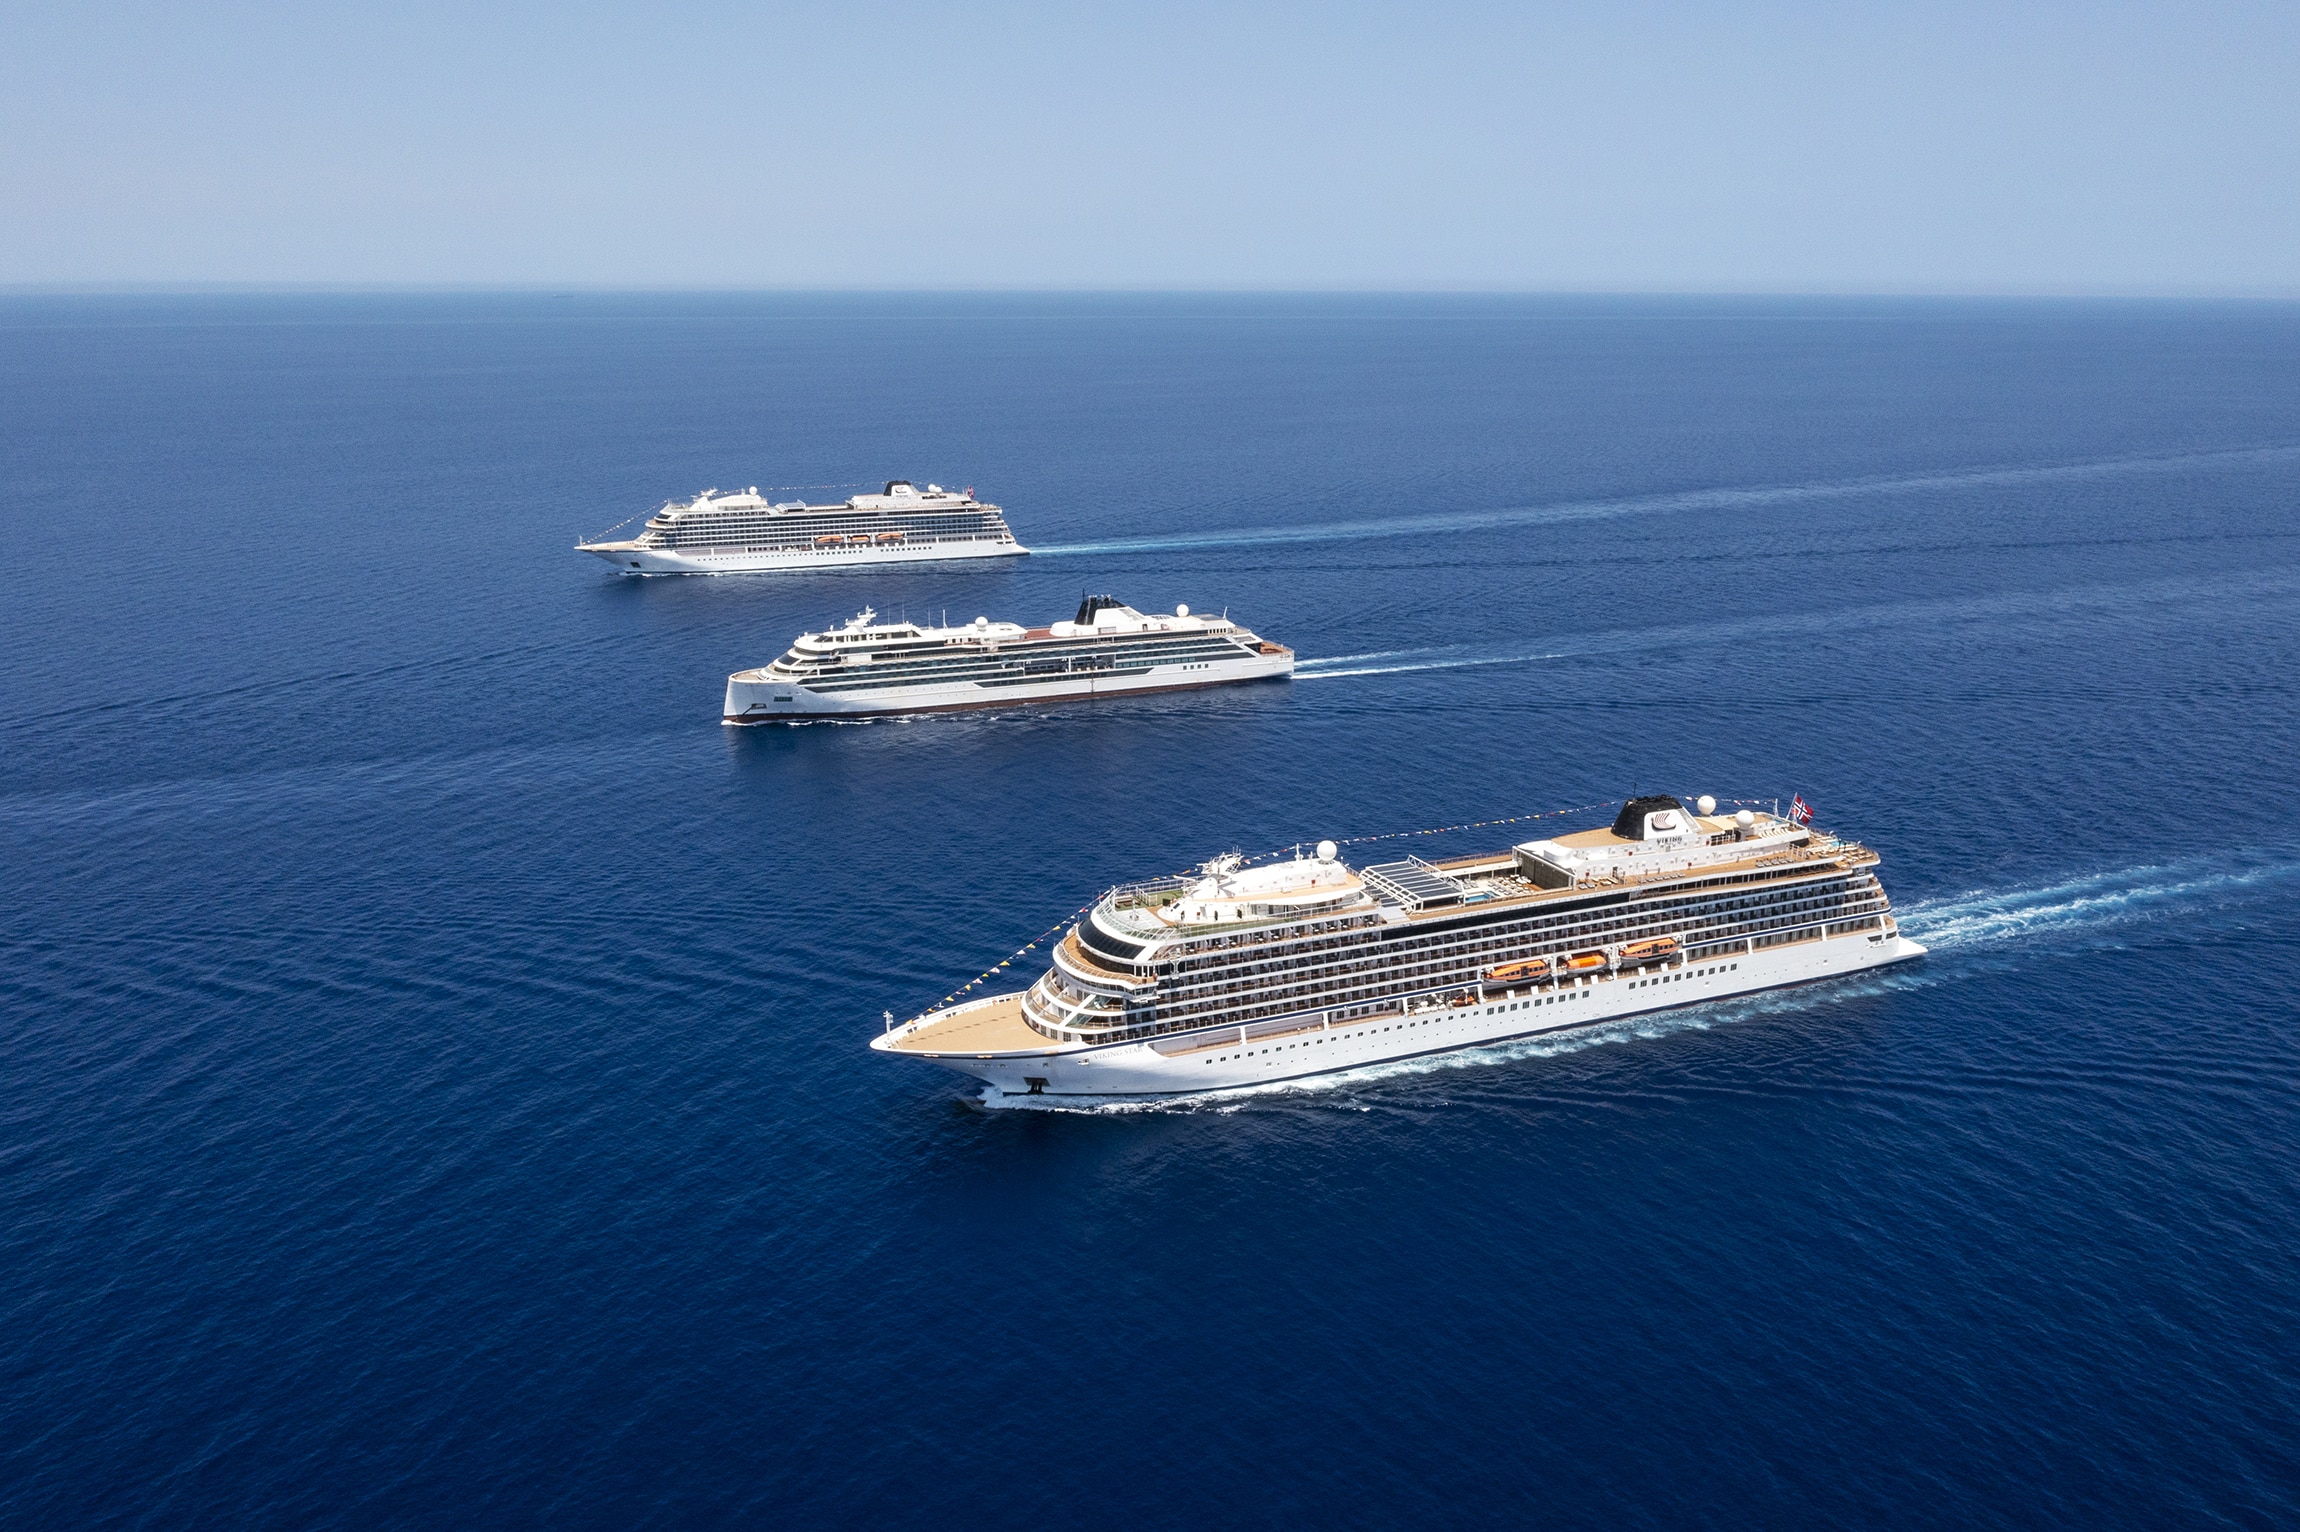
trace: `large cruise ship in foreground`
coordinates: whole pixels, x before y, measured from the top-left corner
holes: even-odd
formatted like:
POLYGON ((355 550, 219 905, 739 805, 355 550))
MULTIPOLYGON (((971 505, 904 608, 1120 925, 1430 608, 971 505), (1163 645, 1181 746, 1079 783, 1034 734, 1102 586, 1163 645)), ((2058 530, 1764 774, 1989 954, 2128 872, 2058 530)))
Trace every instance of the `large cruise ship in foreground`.
POLYGON ((1023 555, 1029 551, 1015 539, 998 506, 975 500, 971 490, 951 491, 930 483, 922 493, 907 481, 889 481, 882 494, 855 495, 842 504, 770 503, 754 487, 739 493, 702 492, 690 501, 665 503, 634 540, 578 542, 577 550, 594 554, 629 574, 728 573, 1023 555))
POLYGON ((946 711, 1202 688, 1292 675, 1295 654, 1222 617, 1192 616, 1184 605, 1171 616, 1145 615, 1109 596, 1088 596, 1074 619, 1032 629, 979 616, 966 626, 923 627, 909 622, 881 623, 869 608, 837 630, 802 634, 785 654, 767 666, 730 675, 723 705, 723 722, 745 724, 946 711))
POLYGON ((1674 797, 1636 797, 1610 826, 1526 843, 1495 854, 1431 863, 1412 858, 1352 869, 1327 841, 1314 854, 1247 866, 1234 854, 1207 863, 1198 874, 1114 888, 1054 946, 1051 968, 1028 989, 934 1009, 871 1040, 875 1050, 931 1060, 987 1082, 987 1095, 1164 1096, 1268 1083, 1487 1044, 1879 967, 1919 956, 1926 949, 1902 936, 1875 873, 1876 853, 1791 819, 1745 811, 1721 817, 1708 797, 1691 810, 1674 797))

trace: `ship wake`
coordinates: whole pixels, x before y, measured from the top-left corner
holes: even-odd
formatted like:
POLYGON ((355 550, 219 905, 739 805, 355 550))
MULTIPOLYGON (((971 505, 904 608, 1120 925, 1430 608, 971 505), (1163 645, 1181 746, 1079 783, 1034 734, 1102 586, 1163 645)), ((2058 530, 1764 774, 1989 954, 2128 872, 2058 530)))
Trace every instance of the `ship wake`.
POLYGON ((2290 569, 2246 569, 2209 576, 2162 576, 2039 592, 2003 592, 1765 615, 1704 623, 1664 625, 1542 637, 1528 643, 1446 645, 1299 660, 1294 679, 1304 681, 1535 663, 1629 654, 1708 650, 1778 640, 1801 640, 1848 632, 1873 634, 1888 629, 1918 635, 1962 632, 1978 621, 2016 619, 2032 634, 2053 623, 2087 624, 2106 611, 2129 615, 2144 606, 2177 619, 2198 620, 2196 614, 2219 614, 2229 602, 2290 603, 2300 587, 2290 569))
POLYGON ((2174 919, 2214 921, 2264 897, 2288 897, 2289 886, 2300 879, 2300 861, 2290 850, 2192 858, 2097 873, 2039 887, 2002 893, 1983 891, 1913 903, 1898 911, 1904 932, 1942 954, 2015 946, 2036 950, 2120 943, 2137 926, 2174 919))
POLYGON ((1633 516, 1719 512, 1931 490, 1968 491, 2191 471, 2201 467, 2279 466, 2300 458, 2300 446, 2275 445, 2218 451, 2104 459, 2081 462, 1755 487, 1722 487, 1667 493, 1329 522, 1290 527, 1264 526, 1034 546, 1035 557, 1142 554, 1352 541, 1603 520, 1633 516))

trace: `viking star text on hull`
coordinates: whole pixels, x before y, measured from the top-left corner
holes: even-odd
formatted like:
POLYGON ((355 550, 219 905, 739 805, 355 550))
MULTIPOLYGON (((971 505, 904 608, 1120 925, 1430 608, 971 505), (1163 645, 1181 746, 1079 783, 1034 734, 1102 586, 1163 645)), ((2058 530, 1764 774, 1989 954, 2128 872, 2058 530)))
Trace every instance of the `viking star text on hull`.
POLYGON ((578 542, 577 550, 595 554, 628 574, 729 573, 1025 555, 996 505, 976 501, 971 490, 949 491, 930 483, 922 493, 908 481, 890 481, 882 494, 854 496, 842 504, 770 503, 754 488, 738 493, 703 492, 689 502, 668 502, 633 540, 578 542))
POLYGON ((1215 859, 1196 875, 1114 888, 1053 948, 1051 968, 1028 990, 937 1008, 872 1040, 874 1050, 925 1058, 985 1081, 991 1093, 1106 1097, 1176 1095, 1298 1078, 1476 1046, 1878 967, 1920 956, 1925 948, 1900 935, 1868 849, 1789 819, 1745 810, 1721 817, 1708 797, 1694 811, 1670 796, 1632 799, 1613 825, 1447 862, 1408 859, 1352 869, 1326 841, 1314 855, 1247 867, 1236 855, 1215 859))
POLYGON ((868 608, 837 630, 804 634, 773 664, 729 676, 723 707, 724 723, 747 724, 957 710, 1194 689, 1291 676, 1295 654, 1222 617, 1193 616, 1183 605, 1172 616, 1146 615, 1108 596, 1088 596, 1074 619, 1032 629, 979 617, 966 626, 923 627, 909 622, 881 623, 868 608))

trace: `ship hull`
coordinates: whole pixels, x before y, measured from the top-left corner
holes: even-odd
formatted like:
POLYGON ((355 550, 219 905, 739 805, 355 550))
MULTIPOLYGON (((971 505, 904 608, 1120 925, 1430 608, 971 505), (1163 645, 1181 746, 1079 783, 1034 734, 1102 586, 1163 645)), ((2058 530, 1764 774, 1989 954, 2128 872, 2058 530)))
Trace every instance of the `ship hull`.
POLYGON ((1030 551, 1017 542, 949 542, 881 547, 791 548, 770 551, 646 548, 634 543, 579 544, 579 550, 604 559, 625 575, 724 574, 830 570, 843 568, 1025 556, 1030 551))
POLYGON ((1923 956, 1926 948, 1897 934, 1856 933, 1554 986, 1527 986, 1465 1007, 1437 1004, 1327 1026, 1310 1016, 1236 1027, 1133 1044, 987 1057, 936 1056, 933 1062, 982 1080, 994 1097, 1145 1098, 1174 1097, 1279 1083, 1550 1034, 1577 1031, 1623 1019, 1863 972, 1923 956))
POLYGON ((1203 666, 1154 666, 1134 673, 1080 672, 1019 685, 987 685, 969 680, 879 690, 864 695, 815 693, 784 678, 744 679, 755 672, 729 677, 723 705, 723 722, 731 726, 941 713, 1040 703, 1078 701, 1200 689, 1291 677, 1295 659, 1290 652, 1227 663, 1211 670, 1203 666))

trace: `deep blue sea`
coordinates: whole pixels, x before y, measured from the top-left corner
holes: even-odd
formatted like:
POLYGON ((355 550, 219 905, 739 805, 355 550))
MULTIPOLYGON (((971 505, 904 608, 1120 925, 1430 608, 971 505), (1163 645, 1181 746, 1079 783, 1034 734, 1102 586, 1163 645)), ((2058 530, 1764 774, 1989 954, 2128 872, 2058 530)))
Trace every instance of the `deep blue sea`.
MULTIPOLYGON (((0 1525, 29 1528, 992 1526, 2274 1527, 2300 1516, 2300 307, 2177 304, 1216 297, 399 296, 12 297, 0 309, 0 1525), (1924 961, 1887 974, 1215 1102, 1130 1110, 984 1110, 963 1078, 864 1047, 1119 880, 1317 838, 1373 836, 1618 799, 1633 791, 1809 800, 1825 826, 1869 842, 1924 961), (780 730, 722 728, 723 677, 856 610, 1047 621, 1090 591, 1232 613, 1306 657, 1294 683, 1109 704, 780 730), (1006 566, 641 581, 570 550, 575 539, 708 485, 804 486, 824 500, 897 476, 977 487, 1039 552, 1006 566)), ((1424 856, 1535 833, 1507 828, 1420 840, 1424 856)))

